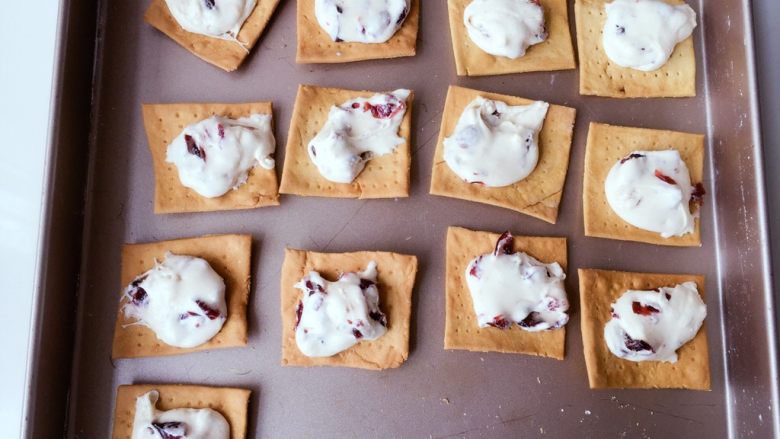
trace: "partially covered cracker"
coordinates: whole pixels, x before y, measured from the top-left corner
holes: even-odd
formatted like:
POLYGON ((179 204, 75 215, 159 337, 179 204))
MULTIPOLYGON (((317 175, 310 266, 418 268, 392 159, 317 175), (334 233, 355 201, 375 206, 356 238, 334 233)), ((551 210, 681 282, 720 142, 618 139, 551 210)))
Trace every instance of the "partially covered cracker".
MULTIPOLYGON (((458 227, 449 227, 447 235, 446 264, 446 314, 444 348, 484 352, 521 353, 547 357, 563 360, 565 351, 565 326, 554 330, 534 332, 525 331, 517 325, 513 325, 508 329, 500 329, 492 327, 482 328, 478 326, 470 291, 463 275, 470 261, 476 257, 493 251, 500 234, 487 232, 473 231, 458 227)), ((544 263, 557 262, 566 272, 567 264, 567 247, 566 238, 548 237, 532 237, 514 236, 514 251, 522 251, 544 263)))
POLYGON ((230 427, 230 439, 242 439, 246 437, 248 404, 251 391, 245 389, 235 388, 169 384, 139 384, 137 385, 123 385, 118 388, 116 401, 112 439, 131 439, 135 413, 136 398, 150 391, 155 390, 159 392, 160 397, 156 408, 163 411, 181 408, 193 408, 197 409, 210 408, 220 413, 227 421, 230 427))
POLYGON ((193 190, 182 185, 175 164, 166 162, 167 147, 182 131, 186 126, 214 115, 223 116, 235 119, 256 113, 272 115, 272 104, 266 102, 232 104, 210 103, 150 104, 144 104, 142 108, 144 125, 154 165, 155 185, 154 210, 157 214, 245 209, 279 205, 279 196, 276 169, 267 169, 257 166, 249 172, 246 182, 236 189, 228 192, 221 197, 209 198, 202 196, 193 190))
MULTIPOLYGON (((677 44, 669 60, 660 68, 654 71, 647 72, 619 66, 611 62, 604 51, 602 41, 603 28, 606 21, 605 5, 612 0, 575 0, 575 13, 578 50, 580 61, 580 94, 622 98, 653 97, 688 97, 696 95, 696 63, 692 36, 677 44)), ((683 4, 684 0, 663 0, 671 4, 683 4)))
POLYGON ((464 21, 464 10, 473 0, 448 0, 449 21, 458 76, 478 76, 540 71, 551 71, 577 68, 569 28, 567 0, 541 0, 541 5, 544 9, 545 23, 548 33, 547 39, 542 43, 529 47, 525 55, 516 59, 492 55, 485 52, 470 39, 464 21))
POLYGON ((181 354, 213 349, 244 346, 247 344, 247 319, 246 312, 250 286, 251 252, 252 235, 214 235, 193 238, 137 244, 127 244, 123 246, 122 255, 120 291, 124 291, 125 287, 137 276, 152 268, 156 260, 163 260, 166 252, 197 257, 205 259, 224 280, 226 288, 225 295, 228 313, 227 319, 219 333, 202 345, 192 348, 181 348, 168 345, 161 341, 151 329, 142 325, 127 326, 135 321, 125 317, 122 308, 126 302, 126 298, 122 297, 115 326, 112 353, 112 358, 130 358, 181 354))
POLYGON ((635 273, 588 269, 579 269, 581 324, 584 352, 590 388, 677 388, 703 390, 710 390, 710 374, 706 327, 706 320, 695 337, 678 350, 678 361, 674 363, 655 361, 634 362, 617 357, 610 352, 604 339, 604 327, 611 318, 611 305, 627 290, 649 290, 662 287, 672 287, 683 282, 692 281, 696 283, 699 294, 704 298, 704 277, 699 275, 686 275, 635 273))
POLYGON ((378 93, 369 91, 354 91, 305 85, 301 85, 298 90, 287 140, 286 154, 280 189, 280 193, 307 196, 368 199, 380 198, 409 197, 411 153, 410 140, 413 93, 408 97, 406 112, 400 126, 398 135, 406 141, 397 146, 393 153, 373 158, 367 162, 365 167, 352 183, 335 183, 324 178, 309 157, 307 149, 308 144, 325 125, 331 107, 359 97, 370 97, 378 93))
POLYGON ((280 0, 258 0, 256 7, 244 23, 237 36, 238 42, 189 32, 183 29, 171 14, 164 0, 152 0, 144 15, 144 20, 151 25, 203 60, 226 71, 234 71, 241 65, 256 43, 267 25, 280 0))
POLYGON ((642 242, 654 244, 674 246, 701 246, 699 217, 695 219, 695 227, 693 233, 677 237, 664 238, 658 233, 638 228, 626 222, 617 215, 608 204, 604 187, 605 180, 611 168, 622 158, 634 151, 651 151, 677 149, 688 168, 693 185, 702 181, 704 162, 704 135, 670 131, 614 126, 605 124, 591 123, 589 127, 585 158, 585 167, 583 189, 583 209, 585 236, 642 242))
POLYGON ((334 42, 326 32, 320 26, 315 15, 315 0, 297 0, 297 42, 296 63, 340 63, 376 59, 385 59, 412 56, 416 55, 416 44, 419 25, 420 7, 420 0, 411 0, 411 8, 408 15, 399 29, 387 42, 383 43, 334 42))
POLYGON ((282 365, 287 366, 339 366, 378 370, 398 367, 408 358, 412 294, 417 268, 417 257, 388 252, 320 253, 286 248, 281 277, 281 310, 283 330, 282 335, 282 365), (378 279, 377 283, 380 299, 380 308, 387 315, 388 331, 376 340, 359 342, 354 346, 331 357, 314 358, 303 355, 300 351, 295 340, 296 311, 302 292, 293 286, 311 271, 317 271, 329 280, 336 280, 342 272, 363 271, 371 260, 377 263, 378 279))
POLYGON ((445 196, 484 203, 506 208, 530 215, 550 223, 555 223, 567 173, 576 109, 557 105, 550 105, 539 138, 539 158, 537 166, 528 177, 510 186, 493 188, 465 182, 452 171, 444 160, 443 138, 451 136, 464 109, 471 101, 480 96, 484 98, 501 101, 509 105, 527 105, 534 101, 527 99, 463 88, 455 86, 450 86, 445 104, 437 146, 435 151, 430 194, 445 196))

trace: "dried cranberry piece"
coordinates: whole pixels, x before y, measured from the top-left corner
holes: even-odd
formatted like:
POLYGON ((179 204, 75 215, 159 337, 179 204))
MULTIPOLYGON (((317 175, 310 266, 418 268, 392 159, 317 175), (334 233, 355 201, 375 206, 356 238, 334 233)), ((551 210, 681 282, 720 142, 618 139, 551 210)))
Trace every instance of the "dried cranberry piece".
POLYGON ((337 5, 336 4, 336 9, 339 14, 343 13, 343 10, 341 6, 337 5))
POLYGON ((303 302, 299 300, 296 310, 296 318, 295 329, 296 327, 296 330, 300 323, 302 315, 303 309, 303 302))
POLYGON ((150 424, 163 439, 183 439, 186 434, 186 425, 181 422, 176 422, 154 423, 150 424))
POLYGON ((656 308, 652 306, 648 305, 644 305, 637 301, 633 301, 632 304, 632 311, 636 314, 646 316, 648 316, 655 313, 659 313, 661 311, 656 308))
POLYGON ((667 300, 671 300, 671 294, 667 293, 665 293, 665 296, 667 300))
POLYGON ((205 0, 205 6, 210 10, 214 8, 215 6, 215 0, 205 0))
POLYGON ((469 275, 473 277, 478 278, 480 277, 480 273, 479 264, 482 258, 482 256, 480 256, 474 263, 469 271, 469 275))
POLYGON ((406 17, 408 13, 408 11, 406 7, 405 7, 396 22, 397 25, 399 25, 403 22, 406 17))
POLYGON ((363 334, 357 329, 353 328, 352 332, 355 338, 357 339, 361 339, 363 336, 363 334))
POLYGON ((514 239, 510 231, 506 231, 499 237, 493 254, 497 256, 497 255, 501 254, 510 255, 514 253, 512 251, 514 239))
POLYGON ((373 320, 380 323, 383 326, 387 327, 387 319, 385 314, 380 311, 370 311, 369 313, 369 317, 373 320))
POLYGON ((310 280, 306 280, 305 282, 305 286, 308 291, 310 296, 317 292, 324 294, 325 292, 324 288, 320 285, 319 284, 315 284, 310 280))
POLYGON ((360 288, 363 290, 365 290, 374 285, 376 283, 368 279, 365 279, 361 278, 360 281, 360 288))
POLYGON ((351 106, 353 109, 357 109, 360 108, 360 104, 356 102, 351 105, 351 106))
POLYGON ((525 328, 529 328, 534 327, 544 322, 540 317, 539 313, 534 311, 530 313, 527 317, 518 323, 518 325, 525 328))
POLYGON ((195 312, 189 311, 188 312, 180 314, 179 318, 180 320, 184 320, 190 317, 192 317, 201 316, 195 312))
POLYGON ((613 310, 615 309, 611 307, 610 309, 611 317, 617 319, 619 319, 620 318, 618 314, 613 310))
POLYGON ((205 151, 197 145, 194 139, 189 135, 185 135, 185 142, 187 147, 187 151, 191 154, 197 156, 205 161, 206 157, 205 151))
POLYGON ((695 207, 700 207, 703 205, 704 197, 706 194, 703 184, 700 182, 695 184, 692 191, 690 200, 690 204, 695 207))
POLYGON ((636 153, 633 153, 625 157, 620 160, 620 164, 623 164, 628 161, 633 159, 646 157, 644 155, 636 153))
POLYGON ((142 288, 136 285, 134 285, 136 288, 129 292, 128 294, 133 305, 138 306, 148 303, 148 295, 146 291, 142 288))
POLYGON ((668 184, 672 185, 676 185, 677 184, 675 180, 670 177, 663 174, 660 170, 656 169, 654 173, 655 177, 663 181, 668 184))
POLYGON ((645 351, 655 352, 652 347, 646 342, 642 340, 638 340, 631 338, 627 333, 623 335, 625 340, 625 345, 628 350, 636 352, 645 351))
POLYGON ((221 124, 219 124, 217 125, 218 135, 220 139, 224 139, 225 135, 225 129, 223 125, 221 124))
POLYGON ((490 326, 500 329, 507 329, 511 326, 512 322, 509 321, 504 318, 500 315, 494 317, 493 321, 486 323, 490 326))
POLYGON ((405 107, 403 104, 396 104, 391 102, 386 104, 373 105, 366 101, 363 106, 363 111, 371 111, 373 117, 379 119, 391 118, 405 107))
POLYGON ((214 320, 220 316, 220 312, 204 302, 200 300, 196 300, 196 303, 199 307, 205 314, 210 320, 214 320))

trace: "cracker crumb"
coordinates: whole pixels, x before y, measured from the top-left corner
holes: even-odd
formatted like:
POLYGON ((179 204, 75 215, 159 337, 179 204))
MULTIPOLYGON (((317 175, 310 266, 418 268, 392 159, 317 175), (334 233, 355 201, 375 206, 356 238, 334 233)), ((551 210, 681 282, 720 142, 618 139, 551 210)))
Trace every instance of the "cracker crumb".
POLYGON ((445 397, 446 398, 441 398, 441 402, 447 405, 451 405, 449 404, 451 403, 449 399, 445 397))
POLYGON ((590 410, 586 410, 584 411, 585 415, 589 416, 593 413, 590 410))

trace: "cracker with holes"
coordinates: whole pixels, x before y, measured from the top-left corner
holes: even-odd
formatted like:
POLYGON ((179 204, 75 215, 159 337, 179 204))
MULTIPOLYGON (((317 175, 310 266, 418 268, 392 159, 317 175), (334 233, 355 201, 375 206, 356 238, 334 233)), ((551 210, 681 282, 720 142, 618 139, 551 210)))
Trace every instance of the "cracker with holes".
POLYGON ((390 0, 383 2, 365 1, 297 0, 297 44, 296 63, 340 63, 376 59, 382 59, 415 56, 421 0, 390 0))
POLYGON ((398 367, 408 358, 412 294, 417 268, 417 257, 388 252, 320 253, 286 248, 281 278, 282 350, 282 365, 287 366, 337 366, 379 370, 398 367))
POLYGON ((219 439, 242 439, 246 437, 248 404, 251 391, 246 389, 172 384, 139 384, 119 386, 117 392, 112 439, 125 439, 145 437, 166 438, 185 437, 219 439))
POLYGON ((145 21, 203 60, 226 71, 234 71, 242 64, 262 34, 280 0, 152 0, 144 16, 145 21))
POLYGON ((450 227, 447 234, 446 265, 446 314, 444 348, 482 352, 522 353, 563 360, 565 345, 565 325, 568 320, 568 301, 563 283, 567 262, 566 239, 553 237, 525 237, 468 230, 457 227, 450 227))
POLYGON ((633 241, 672 246, 701 246, 699 212, 706 193, 702 184, 704 161, 704 135, 697 134, 590 123, 586 147, 583 192, 583 216, 586 236, 633 241))
POLYGON ((112 358, 130 358, 181 354, 212 349, 245 346, 247 342, 247 323, 246 312, 250 283, 251 235, 213 235, 187 239, 124 245, 122 250, 121 283, 123 289, 114 332, 112 358))
POLYGON ((154 211, 159 214, 244 209, 279 205, 279 198, 274 156, 275 143, 271 102, 232 104, 207 103, 143 104, 144 125, 153 161, 155 177, 154 211))
POLYGON ((478 76, 540 71, 575 69, 576 65, 568 21, 567 0, 448 0, 449 21, 457 72, 461 76, 478 76))
POLYGON ((280 188, 280 193, 310 196, 369 199, 407 197, 409 193, 411 152, 410 147, 412 92, 404 89, 380 93, 364 91, 353 91, 302 85, 298 91, 287 141, 286 155, 280 188))
POLYGON ((704 302, 704 277, 699 275, 634 273, 580 268, 579 273, 582 337, 590 388, 673 388, 710 390, 710 372, 706 328, 703 324, 707 312, 704 302))
POLYGON ((578 53, 580 58, 580 94, 622 98, 659 97, 687 97, 696 95, 696 64, 692 32, 696 24, 695 12, 681 0, 616 0, 575 0, 578 53))
POLYGON ((435 151, 430 193, 493 205, 517 211, 555 224, 566 177, 576 111, 572 108, 510 96, 451 86, 446 100, 437 147, 435 151))

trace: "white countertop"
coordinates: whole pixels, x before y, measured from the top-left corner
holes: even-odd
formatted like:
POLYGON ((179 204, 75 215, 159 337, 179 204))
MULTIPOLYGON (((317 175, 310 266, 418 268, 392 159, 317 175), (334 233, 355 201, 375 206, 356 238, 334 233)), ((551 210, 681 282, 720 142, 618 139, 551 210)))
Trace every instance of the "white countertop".
POLYGON ((0 371, 6 386, 0 394, 0 437, 19 437, 24 404, 32 305, 39 240, 38 235, 41 219, 50 106, 59 5, 57 0, 44 1, 4 2, 0 16, 0 40, 7 43, 0 45, 0 95, 2 102, 0 109, 0 130, 4 137, 0 162, 0 264, 0 276, 4 281, 0 319, 7 331, 0 371), (35 31, 31 31, 30 23, 35 23, 35 31))

